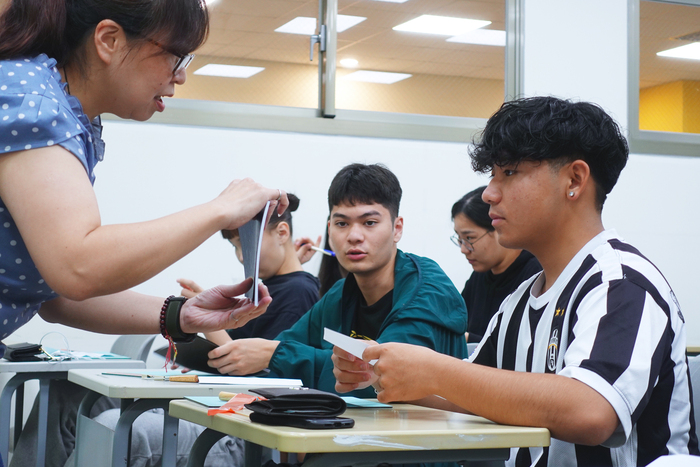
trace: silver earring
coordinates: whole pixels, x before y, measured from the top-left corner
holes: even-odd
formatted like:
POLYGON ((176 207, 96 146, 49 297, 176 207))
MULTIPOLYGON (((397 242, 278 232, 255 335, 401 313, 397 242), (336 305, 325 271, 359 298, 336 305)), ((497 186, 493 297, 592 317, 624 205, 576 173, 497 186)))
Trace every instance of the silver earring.
POLYGON ((570 191, 569 194, 570 197, 573 197, 575 193, 572 191, 570 191))

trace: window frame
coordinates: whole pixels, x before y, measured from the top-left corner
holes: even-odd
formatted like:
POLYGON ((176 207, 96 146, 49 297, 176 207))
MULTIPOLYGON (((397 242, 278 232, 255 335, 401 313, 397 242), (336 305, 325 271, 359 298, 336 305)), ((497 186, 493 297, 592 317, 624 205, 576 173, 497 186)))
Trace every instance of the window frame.
POLYGON ((631 153, 644 154, 654 154, 684 156, 700 156, 700 134, 669 132, 646 130, 640 130, 639 126, 640 70, 640 2, 642 1, 700 7, 700 0, 628 0, 628 141, 631 153))
MULTIPOLYGON (((335 109, 334 100, 335 93, 335 22, 326 18, 338 10, 337 0, 319 0, 319 25, 324 24, 329 28, 326 51, 322 53, 317 51, 319 59, 319 108, 300 108, 266 105, 183 99, 170 99, 167 103, 167 112, 154 115, 149 123, 272 131, 284 131, 319 134, 455 142, 471 142, 487 121, 483 118, 460 117, 335 109), (332 61, 332 65, 324 66, 325 62, 332 61)), ((524 0, 505 0, 506 14, 506 36, 504 86, 504 101, 520 97, 523 88, 522 57, 523 42, 522 35, 522 13, 524 0)), ((117 116, 106 115, 105 120, 124 121, 117 116)))

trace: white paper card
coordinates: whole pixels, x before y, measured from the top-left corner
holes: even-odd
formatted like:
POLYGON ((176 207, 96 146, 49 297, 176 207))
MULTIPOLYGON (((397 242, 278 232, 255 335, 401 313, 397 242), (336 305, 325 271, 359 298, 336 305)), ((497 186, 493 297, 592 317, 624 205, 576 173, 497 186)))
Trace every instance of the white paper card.
POLYGON ((199 382, 205 384, 217 384, 236 385, 256 387, 299 387, 303 386, 302 381, 298 379, 247 377, 227 376, 199 376, 199 382))
MULTIPOLYGON (((361 359, 364 350, 369 346, 368 342, 359 339, 355 339, 324 327, 324 340, 361 359)), ((377 361, 376 359, 369 362, 372 366, 377 362, 377 361)))

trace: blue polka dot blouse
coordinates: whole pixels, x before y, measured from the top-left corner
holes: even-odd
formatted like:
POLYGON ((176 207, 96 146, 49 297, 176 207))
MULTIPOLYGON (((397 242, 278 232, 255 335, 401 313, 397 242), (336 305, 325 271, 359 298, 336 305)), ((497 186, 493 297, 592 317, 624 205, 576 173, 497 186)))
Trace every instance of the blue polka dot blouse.
MULTIPOLYGON (((73 154, 81 161, 91 182, 94 183, 94 166, 103 158, 104 150, 99 117, 90 123, 77 98, 68 94, 56 66, 56 61, 43 54, 33 58, 0 61, 0 154, 50 146, 59 145, 73 154)), ((40 275, 31 258, 9 211, 0 198, 0 340, 5 338, 32 318, 38 311, 42 303, 57 296, 48 286, 40 275)), ((0 355, 4 354, 4 345, 0 344, 0 355)))

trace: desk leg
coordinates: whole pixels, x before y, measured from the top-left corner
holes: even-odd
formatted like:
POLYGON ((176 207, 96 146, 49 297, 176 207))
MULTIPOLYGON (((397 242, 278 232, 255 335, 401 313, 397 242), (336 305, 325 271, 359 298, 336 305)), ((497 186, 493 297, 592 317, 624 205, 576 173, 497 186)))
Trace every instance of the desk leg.
POLYGON ((45 464, 47 432, 48 424, 48 410, 49 396, 50 380, 46 379, 42 379, 40 382, 40 399, 39 403, 38 438, 37 467, 43 467, 45 464))
POLYGON ((14 435, 13 446, 16 446, 19 441, 23 428, 24 389, 25 387, 23 383, 17 387, 15 394, 15 414, 14 431, 14 435))
MULTIPOLYGON (((81 419, 84 417, 86 418, 90 418, 90 413, 94 405, 102 395, 93 391, 88 391, 81 402, 78 409, 76 423, 76 434, 80 432, 81 419)), ((79 445, 81 441, 81 437, 76 436, 74 449, 75 457, 75 465, 81 465, 79 445)))
POLYGON ((261 467, 262 457, 262 446, 245 440, 245 467, 261 467))
POLYGON ((225 436, 223 433, 215 430, 205 429, 196 439, 190 451, 188 459, 187 467, 202 467, 210 450, 221 438, 225 436))
POLYGON ((165 408, 164 415, 163 437, 162 456, 161 466, 175 466, 177 462, 178 433, 179 425, 179 419, 169 416, 167 407, 165 408))
MULTIPOLYGON (((112 467, 126 467, 129 463, 129 438, 132 425, 137 417, 146 411, 155 408, 163 408, 167 413, 167 410, 170 399, 138 399, 123 410, 114 431, 112 457, 112 467)), ((165 466, 167 464, 161 463, 165 466)))
MULTIPOLYGON (((14 376, 7 382, 0 395, 0 455, 5 466, 8 465, 9 441, 9 434, 11 415, 11 404, 13 395, 19 386, 23 386, 24 382, 35 377, 35 375, 26 373, 19 373, 14 376)), ((23 404, 23 399, 18 403, 23 404)))

